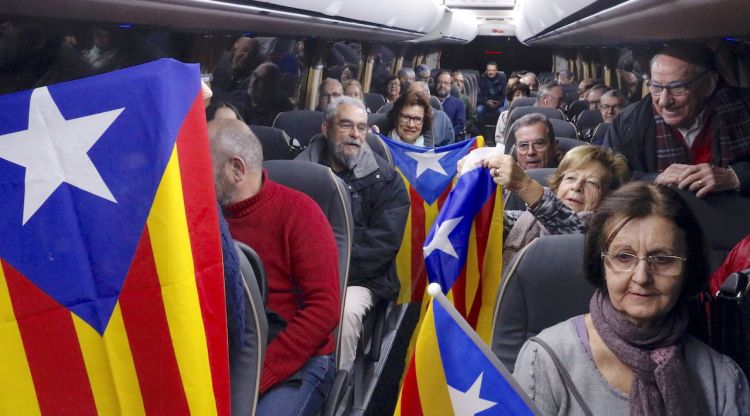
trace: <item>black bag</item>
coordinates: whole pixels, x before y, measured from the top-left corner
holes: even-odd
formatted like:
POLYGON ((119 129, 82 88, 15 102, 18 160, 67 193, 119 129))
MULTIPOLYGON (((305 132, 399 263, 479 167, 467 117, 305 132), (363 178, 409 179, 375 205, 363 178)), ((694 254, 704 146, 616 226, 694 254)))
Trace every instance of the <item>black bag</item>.
POLYGON ((721 286, 716 296, 711 303, 710 312, 710 344, 713 348, 735 360, 746 375, 750 369, 750 312, 750 300, 746 300, 750 293, 749 280, 750 268, 742 271, 730 274, 721 286))

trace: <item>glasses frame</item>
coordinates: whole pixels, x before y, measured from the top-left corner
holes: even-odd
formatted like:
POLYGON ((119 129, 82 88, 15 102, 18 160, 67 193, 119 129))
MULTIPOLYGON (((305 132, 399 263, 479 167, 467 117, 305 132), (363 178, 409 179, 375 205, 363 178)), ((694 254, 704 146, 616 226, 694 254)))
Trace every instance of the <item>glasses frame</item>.
POLYGON ((710 70, 705 70, 690 80, 682 82, 674 82, 663 85, 661 84, 655 84, 650 80, 646 83, 649 91, 652 96, 656 97, 660 97, 666 89, 671 96, 682 96, 688 93, 690 88, 688 86, 701 78, 706 74, 710 72, 710 70), (657 92, 653 91, 652 88, 661 88, 661 91, 657 92), (684 91, 680 90, 676 91, 674 90, 684 88, 686 89, 684 91))
POLYGON ((404 123, 402 124, 407 125, 411 122, 413 122, 415 126, 419 126, 423 125, 424 121, 424 118, 422 118, 410 116, 406 114, 400 113, 399 116, 399 122, 404 123))
POLYGON ((368 131, 369 127, 367 124, 363 124, 357 125, 353 121, 349 120, 338 120, 335 124, 340 130, 346 133, 350 133, 355 130, 362 135, 365 135, 368 131), (364 126, 364 128, 360 129, 361 126, 364 126))
POLYGON ((679 276, 684 271, 685 263, 687 259, 679 256, 665 255, 652 255, 643 257, 639 257, 634 254, 623 252, 611 253, 608 251, 602 251, 600 254, 602 260, 606 265, 606 261, 610 254, 621 254, 629 256, 637 260, 629 270, 625 269, 615 269, 612 264, 608 264, 613 271, 625 273, 634 271, 642 260, 646 261, 650 270, 654 273, 666 276, 679 276), (677 259, 681 260, 680 269, 677 274, 667 274, 657 271, 654 265, 654 258, 665 258, 677 259))
POLYGON ((541 143, 534 141, 536 142, 526 143, 526 142, 515 145, 515 149, 518 154, 527 154, 532 146, 536 152, 540 152, 548 149, 550 145, 549 141, 545 141, 542 147, 541 143), (520 147, 525 145, 525 150, 520 147))

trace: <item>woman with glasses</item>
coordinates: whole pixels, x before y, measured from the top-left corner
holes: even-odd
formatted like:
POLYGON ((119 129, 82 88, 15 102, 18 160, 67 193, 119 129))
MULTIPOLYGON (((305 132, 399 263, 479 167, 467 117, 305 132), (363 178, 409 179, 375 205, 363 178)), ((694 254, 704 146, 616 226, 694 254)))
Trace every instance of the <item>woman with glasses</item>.
POLYGON ((503 271, 509 265, 520 250, 540 235, 579 233, 586 229, 586 217, 594 211, 602 198, 629 180, 629 173, 625 159, 611 150, 589 145, 575 147, 567 152, 556 171, 549 177, 549 188, 544 187, 529 176, 510 155, 496 154, 485 161, 485 166, 490 168, 490 172, 497 184, 518 195, 528 206, 527 211, 505 210, 504 217, 505 240, 503 247, 503 271))
POLYGON ((688 322, 687 301, 705 289, 708 277, 708 261, 700 227, 686 205, 672 188, 636 181, 616 191, 602 202, 592 220, 585 243, 585 270, 587 279, 597 288, 590 302, 590 313, 572 318, 545 330, 524 344, 516 363, 514 376, 544 415, 750 415, 750 394, 745 376, 734 362, 686 333, 688 322))
POLYGON ((386 104, 393 103, 400 97, 401 93, 401 82, 397 75, 391 75, 387 80, 384 93, 384 96, 386 100, 386 104))
POLYGON ((397 99, 387 116, 387 127, 386 131, 389 138, 410 144, 423 147, 434 147, 434 142, 431 137, 425 137, 424 133, 431 130, 433 121, 431 108, 429 103, 419 95, 415 93, 407 93, 397 99))

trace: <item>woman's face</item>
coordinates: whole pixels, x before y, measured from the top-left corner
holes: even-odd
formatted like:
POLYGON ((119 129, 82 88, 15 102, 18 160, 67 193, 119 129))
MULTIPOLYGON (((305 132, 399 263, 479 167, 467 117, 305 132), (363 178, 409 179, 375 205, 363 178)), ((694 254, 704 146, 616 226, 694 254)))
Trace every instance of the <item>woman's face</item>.
POLYGON ((522 90, 518 90, 514 92, 512 99, 514 100, 517 98, 521 98, 526 96, 522 90))
POLYGON ((361 100, 363 99, 362 93, 358 86, 353 84, 348 86, 347 87, 344 91, 344 95, 352 97, 361 100))
POLYGON ((400 95, 400 89, 401 85, 399 80, 397 79, 393 79, 387 83, 387 89, 388 95, 392 96, 396 96, 400 95))
MULTIPOLYGON (((675 271, 665 275, 657 273, 644 258, 648 256, 672 256, 685 257, 684 233, 668 218, 657 215, 651 215, 647 217, 633 219, 624 225, 611 242, 604 265, 606 285, 612 303, 615 309, 631 322, 640 327, 650 325, 669 313, 678 300, 684 279, 682 265, 675 271), (641 258, 630 272, 617 271, 613 257, 624 253, 631 254, 641 258)), ((616 218, 609 221, 608 228, 619 222, 616 218)))
POLYGON ((592 211, 601 199, 603 185, 607 176, 607 170, 598 162, 591 162, 578 169, 565 172, 557 190, 556 196, 567 206, 576 212, 587 211, 592 211))
POLYGON ((414 105, 410 106, 406 106, 401 109, 398 119, 397 134, 402 140, 408 143, 414 143, 421 134, 424 121, 424 108, 418 105, 414 105))

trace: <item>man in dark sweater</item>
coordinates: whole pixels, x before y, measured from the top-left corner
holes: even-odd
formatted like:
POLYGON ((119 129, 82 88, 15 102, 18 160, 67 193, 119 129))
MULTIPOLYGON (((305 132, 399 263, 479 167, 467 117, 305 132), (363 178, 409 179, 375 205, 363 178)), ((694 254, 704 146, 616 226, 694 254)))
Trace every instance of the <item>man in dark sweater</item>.
POLYGON ((262 169, 262 150, 259 141, 245 124, 237 120, 217 120, 209 123, 209 133, 217 196, 223 210, 233 237, 253 247, 262 259, 268 278, 268 294, 267 307, 286 321, 286 327, 278 333, 268 345, 261 375, 257 415, 314 414, 321 408, 333 380, 334 368, 333 352, 335 347, 332 332, 338 323, 340 305, 337 248, 332 229, 318 205, 308 196, 271 181, 262 169))
POLYGON ((347 184, 350 193, 354 225, 351 265, 344 307, 344 315, 341 330, 341 356, 339 360, 341 368, 348 368, 354 360, 364 316, 379 299, 393 300, 398 296, 399 282, 395 272, 394 261, 402 240, 410 203, 403 181, 390 165, 370 149, 365 139, 368 130, 367 115, 363 102, 351 97, 343 96, 334 101, 327 107, 322 126, 323 137, 317 135, 297 159, 327 165, 347 184))

